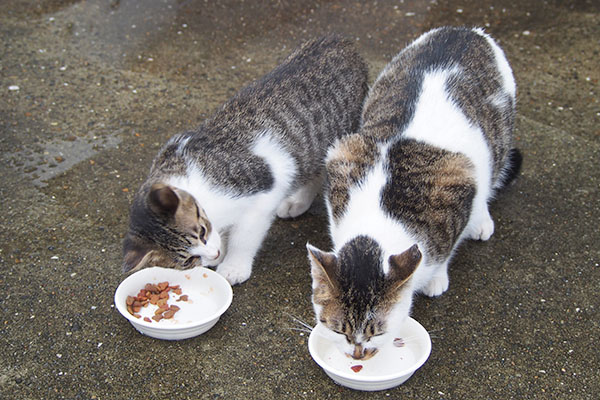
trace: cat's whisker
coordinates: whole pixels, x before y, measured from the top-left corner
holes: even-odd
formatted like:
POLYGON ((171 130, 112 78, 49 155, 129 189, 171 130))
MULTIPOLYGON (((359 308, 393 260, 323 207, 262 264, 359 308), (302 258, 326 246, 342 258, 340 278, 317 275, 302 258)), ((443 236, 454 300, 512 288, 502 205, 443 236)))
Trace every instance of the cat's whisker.
POLYGON ((286 329, 296 331, 308 333, 312 333, 310 332, 312 331, 306 328, 287 327, 286 327, 286 329))
POLYGON ((407 337, 401 337, 402 341, 405 343, 418 340, 419 338, 419 336, 409 336, 407 337))
POLYGON ((295 316, 289 313, 285 312, 284 312, 292 321, 294 323, 300 325, 300 327, 290 327, 289 329, 308 333, 312 332, 313 327, 306 322, 295 316))
POLYGON ((314 328, 306 322, 295 316, 289 313, 285 312, 286 315, 292 319, 292 321, 301 325, 308 329, 312 330, 314 328))

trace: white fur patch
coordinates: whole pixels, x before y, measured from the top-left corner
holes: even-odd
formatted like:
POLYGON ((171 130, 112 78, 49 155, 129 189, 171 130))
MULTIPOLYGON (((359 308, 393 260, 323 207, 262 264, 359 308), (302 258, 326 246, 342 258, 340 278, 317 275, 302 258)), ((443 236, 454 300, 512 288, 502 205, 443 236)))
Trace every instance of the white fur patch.
POLYGON ((249 208, 253 209, 255 213, 274 213, 281 200, 287 195, 296 172, 296 166, 291 156, 265 132, 256 141, 252 149, 254 154, 263 158, 269 166, 274 179, 273 187, 269 191, 246 196, 237 196, 233 191, 223 187, 213 185, 205 176, 202 170, 195 163, 189 162, 187 170, 187 176, 179 176, 171 178, 168 183, 191 194, 203 208, 214 227, 219 230, 235 224, 243 215, 247 214, 249 208))
MULTIPOLYGON (((267 191, 239 197, 234 191, 213 185, 205 176, 202 170, 194 163, 189 164, 186 176, 173 177, 168 183, 191 194, 204 210, 215 231, 219 233, 228 232, 227 249, 220 248, 222 260, 217 269, 231 284, 241 283, 250 277, 254 258, 271 225, 276 209, 289 192, 297 169, 292 157, 281 146, 265 132, 256 139, 252 149, 253 153, 262 158, 268 164, 274 179, 272 188, 267 191)), ((212 247, 220 245, 220 236, 216 236, 206 244, 212 247)))
POLYGON ((363 185, 351 189, 349 202, 346 211, 338 224, 333 223, 330 228, 331 237, 334 244, 334 249, 336 253, 349 241, 359 235, 366 235, 376 240, 384 252, 384 272, 387 273, 389 269, 388 259, 391 255, 401 253, 417 242, 415 238, 411 237, 397 221, 385 214, 380 205, 381 191, 387 180, 382 164, 378 163, 367 176, 363 185))
POLYGON ((468 157, 475 167, 478 194, 487 200, 490 194, 492 157, 488 145, 480 128, 472 125, 457 105, 449 98, 445 88, 445 82, 451 74, 460 74, 460 70, 456 68, 451 70, 435 70, 424 75, 422 90, 417 103, 414 117, 404 133, 404 137, 410 138, 450 151, 463 154, 468 157))
MULTIPOLYGON (((257 156, 262 157, 269 166, 274 177, 274 186, 271 191, 274 193, 288 192, 297 172, 297 167, 293 159, 285 149, 271 137, 267 130, 254 142, 253 151, 257 156)), ((283 193, 283 197, 287 193, 283 193)))

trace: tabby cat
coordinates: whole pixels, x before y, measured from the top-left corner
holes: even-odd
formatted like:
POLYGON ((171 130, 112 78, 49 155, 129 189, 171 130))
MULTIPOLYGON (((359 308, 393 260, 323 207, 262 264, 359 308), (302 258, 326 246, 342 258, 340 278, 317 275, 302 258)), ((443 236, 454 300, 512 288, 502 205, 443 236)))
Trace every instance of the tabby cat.
POLYGON ((296 217, 307 210, 321 187, 325 176, 324 160, 328 149, 335 139, 358 129, 362 105, 368 89, 366 64, 349 41, 335 36, 328 36, 305 43, 270 73, 241 90, 195 130, 176 135, 170 139, 155 158, 147 179, 135 196, 131 210, 129 230, 124 241, 124 271, 131 271, 154 265, 184 269, 199 265, 212 266, 232 284, 241 283, 250 277, 254 258, 275 216, 283 218, 296 217))
POLYGON ((447 290, 449 282, 447 268, 453 253, 463 239, 488 240, 494 231, 494 223, 488 211, 488 203, 495 193, 518 174, 522 156, 513 146, 516 86, 511 69, 503 52, 491 37, 479 29, 442 27, 424 34, 397 55, 378 76, 365 101, 360 130, 337 141, 328 154, 326 167, 329 181, 326 197, 333 251, 327 253, 307 244, 313 282, 313 303, 318 322, 345 353, 357 359, 369 359, 383 343, 392 339, 410 311, 414 292, 436 297, 447 290))

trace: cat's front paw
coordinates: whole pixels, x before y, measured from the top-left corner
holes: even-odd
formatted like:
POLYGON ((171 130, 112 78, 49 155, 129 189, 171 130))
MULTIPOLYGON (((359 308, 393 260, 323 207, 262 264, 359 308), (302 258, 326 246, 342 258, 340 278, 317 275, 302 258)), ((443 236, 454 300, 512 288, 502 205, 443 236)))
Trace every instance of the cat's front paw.
POLYGON ((481 220, 479 223, 474 225, 469 235, 469 238, 475 240, 480 240, 485 241, 489 240, 494 232, 494 222, 488 212, 481 220))
POLYGON ((245 266, 238 264, 221 263, 217 268, 216 272, 223 276, 231 285, 234 285, 242 283, 249 279, 251 275, 251 266, 245 266))
POLYGON ((434 297, 439 296, 445 292, 449 288, 449 283, 448 274, 438 275, 433 276, 425 287, 420 291, 425 295, 429 297, 434 297))

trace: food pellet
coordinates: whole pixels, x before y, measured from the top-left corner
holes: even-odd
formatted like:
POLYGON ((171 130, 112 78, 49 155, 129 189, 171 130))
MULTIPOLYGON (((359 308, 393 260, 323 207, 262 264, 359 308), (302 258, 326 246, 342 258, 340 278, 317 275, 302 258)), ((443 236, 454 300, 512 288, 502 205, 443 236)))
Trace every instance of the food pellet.
POLYGON ((163 299, 159 299, 156 303, 156 305, 160 307, 164 306, 167 302, 167 298, 161 298, 163 299))
POLYGON ((154 321, 158 322, 163 319, 172 319, 176 313, 180 310, 179 306, 168 304, 169 294, 169 290, 180 296, 176 301, 188 301, 188 295, 182 295, 182 291, 179 285, 169 285, 169 282, 165 281, 157 284, 148 283, 140 290, 136 296, 127 296, 126 301, 127 311, 136 318, 141 318, 139 312, 142 307, 147 307, 149 303, 158 306, 151 318, 147 317, 142 318, 145 322, 150 322, 154 321))

